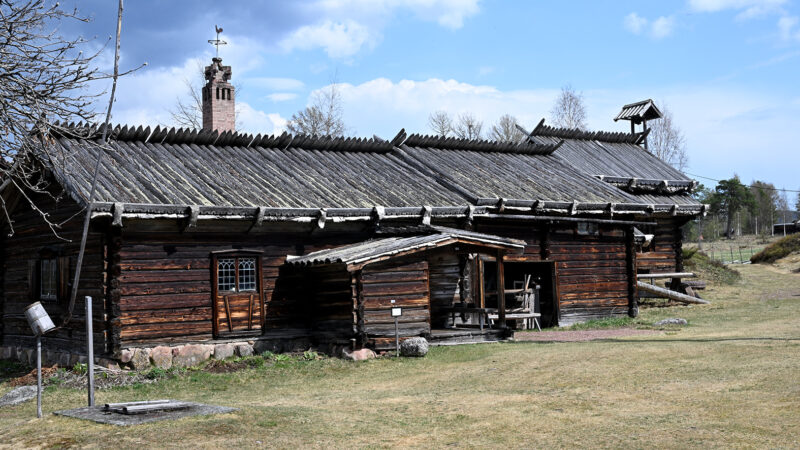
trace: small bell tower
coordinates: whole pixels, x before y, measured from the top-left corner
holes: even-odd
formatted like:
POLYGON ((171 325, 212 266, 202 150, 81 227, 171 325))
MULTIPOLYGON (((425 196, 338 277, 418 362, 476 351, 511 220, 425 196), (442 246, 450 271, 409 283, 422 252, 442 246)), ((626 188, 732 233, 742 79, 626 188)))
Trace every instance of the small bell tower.
MULTIPOLYGON (((656 106, 652 99, 647 99, 639 102, 628 104, 623 106, 621 111, 614 120, 615 122, 619 120, 628 120, 631 124, 631 135, 636 132, 636 125, 642 124, 642 132, 646 132, 648 129, 646 121, 660 119, 664 116, 656 106)), ((644 148, 649 149, 646 137, 644 143, 644 148)))
POLYGON ((235 88, 230 82, 232 74, 231 67, 222 65, 222 60, 219 56, 219 46, 228 44, 218 38, 223 28, 215 26, 217 39, 207 41, 216 47, 216 55, 209 66, 205 67, 204 74, 206 83, 202 90, 202 107, 203 129, 220 131, 235 131, 235 88))

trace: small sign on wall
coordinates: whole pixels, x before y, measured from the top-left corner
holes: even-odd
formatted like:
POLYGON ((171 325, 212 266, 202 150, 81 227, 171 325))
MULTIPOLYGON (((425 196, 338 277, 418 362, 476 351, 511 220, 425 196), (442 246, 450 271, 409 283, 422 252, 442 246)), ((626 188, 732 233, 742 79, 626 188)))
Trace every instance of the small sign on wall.
POLYGON ((394 317, 400 317, 402 314, 402 308, 398 307, 392 307, 391 312, 391 316, 394 317))

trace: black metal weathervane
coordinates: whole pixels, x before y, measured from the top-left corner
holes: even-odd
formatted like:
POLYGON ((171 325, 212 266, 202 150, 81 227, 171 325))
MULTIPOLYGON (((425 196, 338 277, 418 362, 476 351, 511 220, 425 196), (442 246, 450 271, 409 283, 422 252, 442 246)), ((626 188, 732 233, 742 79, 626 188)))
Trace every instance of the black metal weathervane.
POLYGON ((215 46, 216 50, 216 58, 219 58, 219 46, 222 45, 227 45, 227 41, 220 40, 220 33, 224 32, 223 31, 223 28, 219 27, 220 26, 215 25, 216 37, 216 39, 210 40, 207 42, 215 46))

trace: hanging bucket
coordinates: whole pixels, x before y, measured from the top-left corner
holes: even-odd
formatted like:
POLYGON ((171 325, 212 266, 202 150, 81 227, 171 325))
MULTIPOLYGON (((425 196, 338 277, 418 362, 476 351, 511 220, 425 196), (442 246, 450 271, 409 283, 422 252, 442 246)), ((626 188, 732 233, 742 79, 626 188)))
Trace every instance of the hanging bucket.
POLYGON ((24 311, 25 316, 31 328, 36 335, 42 335, 54 329, 55 325, 40 302, 35 302, 27 307, 24 311))

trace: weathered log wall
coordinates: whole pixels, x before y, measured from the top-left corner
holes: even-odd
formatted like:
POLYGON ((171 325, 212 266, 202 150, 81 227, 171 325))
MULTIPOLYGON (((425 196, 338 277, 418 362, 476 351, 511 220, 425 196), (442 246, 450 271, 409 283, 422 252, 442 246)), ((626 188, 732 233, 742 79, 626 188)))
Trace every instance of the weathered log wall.
POLYGON ((391 315, 391 307, 403 307, 403 314, 399 319, 399 333, 401 337, 417 336, 430 333, 430 320, 429 271, 427 259, 418 260, 412 257, 368 265, 360 273, 360 289, 356 290, 359 297, 356 301, 363 306, 363 332, 366 345, 379 349, 394 348, 394 338, 395 332, 394 319, 391 315), (390 300, 396 300, 393 305, 390 300))
POLYGON ((505 261, 533 261, 547 260, 556 262, 556 296, 559 302, 559 325, 563 326, 591 319, 628 314, 629 292, 627 273, 625 235, 623 228, 615 225, 600 224, 594 234, 579 234, 575 225, 545 225, 527 226, 511 224, 504 225, 481 223, 476 231, 525 240, 528 244, 522 255, 509 255, 505 261))
POLYGON ((448 319, 448 315, 437 312, 440 308, 449 307, 454 303, 460 302, 460 288, 459 284, 460 272, 459 256, 450 248, 436 251, 430 254, 429 258, 430 288, 430 305, 432 320, 432 326, 436 328, 444 327, 448 319))
MULTIPOLYGON (((83 216, 77 204, 62 197, 58 202, 50 196, 38 195, 32 197, 40 209, 49 214, 50 221, 63 224, 54 230, 23 200, 12 214, 14 235, 4 238, 0 258, 3 262, 2 288, 2 344, 10 346, 33 347, 36 342, 24 316, 24 308, 40 298, 36 271, 43 250, 58 258, 61 268, 59 290, 59 300, 41 300, 41 302, 57 326, 61 321, 61 316, 65 311, 80 243, 83 216)), ((102 355, 110 352, 109 326, 106 305, 106 279, 105 275, 107 243, 102 225, 94 224, 88 239, 76 305, 71 320, 68 325, 47 334, 43 339, 44 348, 52 351, 69 350, 76 352, 85 352, 86 332, 84 296, 93 296, 93 323, 95 354, 102 355)))
POLYGON ((680 221, 673 219, 659 219, 658 225, 648 228, 642 229, 643 232, 655 234, 649 247, 637 253, 637 267, 638 271, 647 273, 668 272, 673 272, 682 271, 681 255, 682 239, 682 232, 680 227, 685 223, 685 219, 680 221))
MULTIPOLYGON (((205 341, 213 338, 212 286, 211 252, 234 249, 262 250, 262 281, 264 289, 265 331, 288 329, 308 329, 316 318, 309 313, 308 285, 304 284, 302 272, 283 266, 288 254, 302 254, 333 246, 348 244, 364 238, 356 234, 328 237, 324 240, 319 240, 306 234, 289 233, 259 234, 208 232, 177 233, 166 231, 170 228, 165 226, 163 231, 146 231, 145 227, 157 226, 156 220, 123 229, 120 253, 118 342, 120 346, 150 345, 160 343, 205 341)), ((319 324, 318 329, 324 328, 325 324, 319 324)), ((339 282, 331 278, 330 283, 339 282)))

